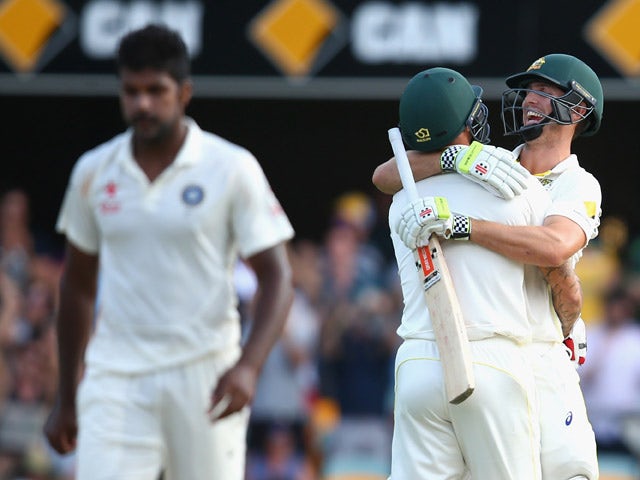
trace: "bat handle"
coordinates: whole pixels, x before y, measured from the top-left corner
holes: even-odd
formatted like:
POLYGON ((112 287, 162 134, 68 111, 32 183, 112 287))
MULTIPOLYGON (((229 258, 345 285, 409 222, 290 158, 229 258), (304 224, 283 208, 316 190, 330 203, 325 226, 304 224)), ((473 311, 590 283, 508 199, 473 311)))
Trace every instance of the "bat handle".
POLYGON ((419 197, 414 178, 404 146, 401 133, 398 127, 392 127, 388 132, 389 140, 393 150, 401 180, 404 190, 406 191, 410 201, 412 202, 418 199, 419 197))

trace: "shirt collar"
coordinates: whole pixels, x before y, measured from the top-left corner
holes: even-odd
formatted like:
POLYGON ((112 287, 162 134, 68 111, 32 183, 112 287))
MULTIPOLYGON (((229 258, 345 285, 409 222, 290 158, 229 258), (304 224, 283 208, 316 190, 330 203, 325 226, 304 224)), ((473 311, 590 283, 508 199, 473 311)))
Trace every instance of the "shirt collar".
MULTIPOLYGON (((550 174, 558 175, 571 168, 579 167, 579 163, 576 154, 570 154, 569 156, 560 162, 550 170, 536 175, 537 176, 546 176, 550 174)), ((518 158, 525 144, 521 144, 516 147, 513 151, 514 155, 518 158)))
MULTIPOLYGON (((179 167, 191 165, 197 163, 201 158, 200 154, 201 150, 200 147, 203 140, 203 132, 194 120, 188 116, 183 119, 188 129, 184 142, 179 151, 174 161, 170 167, 179 167)), ((124 133, 118 156, 119 161, 125 164, 136 164, 133 154, 132 144, 133 128, 128 128, 124 133)))
POLYGON ((188 129, 186 137, 184 142, 174 161, 174 165, 179 166, 185 166, 194 164, 201 160, 200 152, 203 150, 200 149, 203 139, 203 132, 194 120, 189 117, 185 117, 185 122, 188 129))

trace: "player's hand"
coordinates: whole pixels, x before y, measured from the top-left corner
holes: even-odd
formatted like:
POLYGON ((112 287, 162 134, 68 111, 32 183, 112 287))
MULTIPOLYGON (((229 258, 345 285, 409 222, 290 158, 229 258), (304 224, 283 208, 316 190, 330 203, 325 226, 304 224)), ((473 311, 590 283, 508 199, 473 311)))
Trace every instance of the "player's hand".
POLYGON ((207 413, 211 421, 214 421, 228 416, 241 410, 252 402, 255 393, 258 375, 255 369, 245 365, 237 364, 221 376, 211 396, 211 404, 207 413))
POLYGON ((568 336, 564 340, 563 342, 569 358, 574 364, 576 368, 585 363, 587 350, 586 329, 585 324, 582 318, 578 318, 568 336))
POLYGON ((450 238, 452 231, 452 224, 453 218, 449 209, 446 198, 442 197, 423 197, 407 205, 395 226, 395 230, 405 245, 409 248, 413 250, 420 246, 427 245, 430 235, 434 233, 445 238, 450 238))
POLYGON ((44 426, 44 433, 52 448, 60 454, 65 454, 75 450, 76 446, 77 428, 76 412, 74 406, 62 406, 60 401, 57 400, 44 426))
POLYGON ((507 199, 511 199, 520 194, 527 188, 527 180, 531 175, 516 159, 511 151, 501 148, 482 144, 475 141, 469 146, 454 145, 445 149, 441 156, 441 167, 444 172, 456 171, 471 180, 479 184, 495 195, 507 199))

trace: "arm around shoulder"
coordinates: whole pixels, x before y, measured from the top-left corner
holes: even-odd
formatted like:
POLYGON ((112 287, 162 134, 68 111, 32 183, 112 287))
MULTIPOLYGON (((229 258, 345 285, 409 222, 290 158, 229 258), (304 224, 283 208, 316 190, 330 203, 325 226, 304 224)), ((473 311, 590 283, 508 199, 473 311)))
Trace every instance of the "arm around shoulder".
MULTIPOLYGON (((440 161, 440 152, 430 153, 419 152, 411 150, 407 152, 412 172, 415 179, 417 181, 442 173, 440 161)), ((372 182, 381 192, 392 195, 396 193, 402 189, 402 184, 399 172, 394 157, 375 168, 372 178, 372 182)))
POLYGON ((565 217, 555 215, 546 218, 543 226, 514 226, 488 221, 472 219, 471 234, 471 240, 477 244, 517 261, 527 264, 548 267, 556 267, 563 264, 586 244, 586 236, 583 229, 573 221, 565 217))

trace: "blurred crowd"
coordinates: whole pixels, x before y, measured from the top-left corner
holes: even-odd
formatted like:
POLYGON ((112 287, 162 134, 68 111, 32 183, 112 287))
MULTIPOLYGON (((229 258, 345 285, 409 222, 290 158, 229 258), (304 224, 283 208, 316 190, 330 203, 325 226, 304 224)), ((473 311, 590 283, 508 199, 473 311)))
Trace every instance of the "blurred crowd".
MULTIPOLYGON (((395 332, 400 320, 402 298, 386 218, 390 198, 349 191, 337 198, 322 239, 295 238, 290 247, 296 294, 285 330, 268 359, 258 385, 248 439, 247 480, 320 480, 365 478, 385 480, 389 473, 393 392, 393 361, 400 340, 395 332)), ((41 427, 52 405, 57 375, 55 333, 53 323, 62 260, 30 226, 29 197, 21 190, 10 190, 0 200, 0 434, 0 479, 73 480, 74 456, 58 456, 46 445, 41 427)), ((578 266, 586 299, 583 317, 587 323, 588 341, 587 363, 578 370, 603 461, 603 469, 618 469, 635 478, 640 449, 640 237, 631 239, 624 220, 605 216, 598 239, 590 244, 578 266)), ((251 325, 255 278, 245 264, 237 264, 236 283, 245 332, 251 325)))
POLYGON ((0 479, 48 479, 50 471, 60 473, 57 478, 73 478, 65 475, 64 459, 55 457, 51 454, 42 434, 42 427, 52 403, 57 385, 56 339, 53 324, 62 261, 53 255, 31 228, 29 197, 23 190, 11 190, 4 193, 0 201, 0 444, 0 479))

